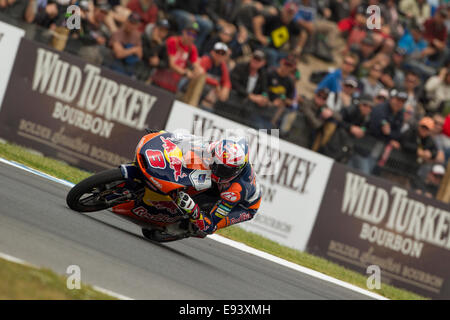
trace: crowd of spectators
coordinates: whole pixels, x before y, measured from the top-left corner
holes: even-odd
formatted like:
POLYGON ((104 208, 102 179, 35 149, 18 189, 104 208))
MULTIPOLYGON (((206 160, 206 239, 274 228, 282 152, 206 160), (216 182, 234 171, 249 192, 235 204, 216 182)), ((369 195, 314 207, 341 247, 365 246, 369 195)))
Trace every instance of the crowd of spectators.
POLYGON ((448 0, 159 0, 0 0, 0 15, 7 15, 50 30, 52 35, 68 33, 64 48, 89 61, 100 64, 141 81, 158 86, 181 96, 193 82, 201 84, 197 103, 199 107, 259 129, 279 128, 283 138, 334 158, 368 174, 378 174, 397 157, 400 161, 396 169, 409 173, 408 185, 434 197, 450 156, 450 4, 448 0), (315 70, 309 79, 317 85, 311 99, 305 97, 300 86, 299 66, 308 64, 310 54, 333 65, 329 70, 315 70), (69 30, 67 8, 74 4, 80 9, 81 28, 69 30), (378 10, 367 10, 371 6, 378 10))

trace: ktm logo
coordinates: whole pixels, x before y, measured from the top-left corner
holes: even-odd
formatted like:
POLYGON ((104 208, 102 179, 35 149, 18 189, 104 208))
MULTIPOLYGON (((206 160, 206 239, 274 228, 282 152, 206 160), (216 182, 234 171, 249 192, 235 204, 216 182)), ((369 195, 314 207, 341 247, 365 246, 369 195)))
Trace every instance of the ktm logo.
POLYGON ((240 198, 240 197, 239 193, 231 192, 223 192, 222 194, 221 192, 221 197, 226 200, 231 202, 235 202, 239 200, 240 198))

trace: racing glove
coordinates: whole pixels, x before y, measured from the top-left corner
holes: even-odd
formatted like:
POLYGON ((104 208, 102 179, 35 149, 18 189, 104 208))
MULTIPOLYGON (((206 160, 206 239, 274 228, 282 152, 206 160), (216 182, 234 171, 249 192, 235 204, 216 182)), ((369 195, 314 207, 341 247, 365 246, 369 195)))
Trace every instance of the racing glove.
POLYGON ((199 207, 187 193, 180 191, 178 194, 176 201, 177 205, 188 214, 191 218, 195 220, 199 219, 201 214, 200 209, 199 207))

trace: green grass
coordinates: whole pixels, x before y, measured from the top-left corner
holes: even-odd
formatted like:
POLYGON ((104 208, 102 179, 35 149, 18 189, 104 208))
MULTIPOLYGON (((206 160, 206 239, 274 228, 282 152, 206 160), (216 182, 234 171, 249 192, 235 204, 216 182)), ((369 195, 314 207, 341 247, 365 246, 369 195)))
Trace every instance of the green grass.
MULTIPOLYGON (((230 239, 244 243, 249 246, 311 269, 315 270, 343 281, 353 284, 367 290, 366 284, 367 278, 366 276, 319 257, 283 246, 275 242, 253 233, 245 231, 236 226, 232 226, 225 229, 219 230, 217 233, 230 239)), ((59 178, 77 183, 90 175, 89 173, 70 166, 59 161, 34 154, 19 146, 6 143, 0 143, 0 156, 6 159, 16 161, 59 178)), ((371 291, 391 299, 402 300, 409 300, 426 299, 423 297, 411 292, 382 283, 381 289, 371 291)))
MULTIPOLYGON (((317 271, 360 287, 367 290, 366 282, 368 277, 320 257, 284 246, 254 233, 248 232, 236 226, 232 226, 225 229, 221 229, 217 233, 230 239, 244 243, 249 246, 268 253, 286 260, 317 271)), ((426 298, 414 293, 385 284, 382 284, 380 290, 368 290, 373 292, 393 300, 421 300, 426 298)))
POLYGON ((0 300, 112 300, 116 299, 94 290, 91 286, 81 283, 81 288, 71 290, 67 288, 67 279, 63 276, 59 275, 48 269, 32 267, 0 259, 0 300))

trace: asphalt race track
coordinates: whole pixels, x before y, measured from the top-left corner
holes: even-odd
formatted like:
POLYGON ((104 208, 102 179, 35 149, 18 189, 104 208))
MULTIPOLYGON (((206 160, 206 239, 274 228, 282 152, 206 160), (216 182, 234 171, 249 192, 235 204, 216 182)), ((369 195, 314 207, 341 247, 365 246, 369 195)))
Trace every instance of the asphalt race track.
POLYGON ((0 252, 14 256, 36 265, 49 268, 64 275, 69 265, 78 265, 81 270, 81 280, 86 283, 93 284, 135 299, 268 299, 272 300, 287 299, 370 299, 365 295, 291 269, 209 239, 190 239, 164 244, 153 243, 143 238, 138 227, 106 211, 86 215, 73 212, 65 205, 65 196, 70 188, 0 162, 0 252))

